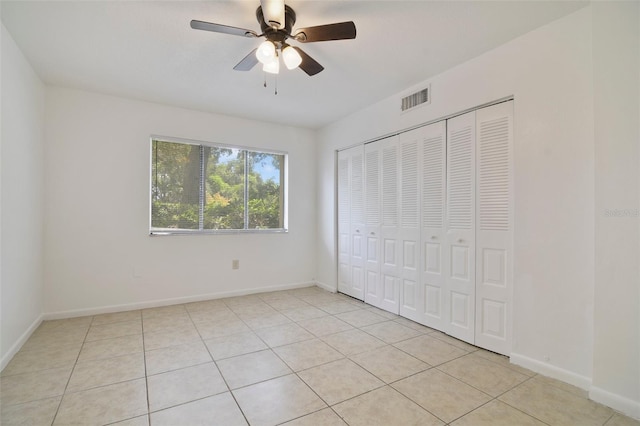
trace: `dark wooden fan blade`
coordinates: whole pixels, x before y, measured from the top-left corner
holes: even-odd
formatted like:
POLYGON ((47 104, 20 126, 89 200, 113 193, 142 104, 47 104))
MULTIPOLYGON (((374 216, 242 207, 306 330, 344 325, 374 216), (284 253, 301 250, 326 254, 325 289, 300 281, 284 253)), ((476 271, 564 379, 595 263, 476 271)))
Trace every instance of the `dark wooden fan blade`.
POLYGON ((195 29, 208 31, 240 36, 251 37, 256 37, 259 35, 257 33, 251 30, 234 27, 218 24, 212 23, 196 20, 191 20, 191 28, 195 29))
POLYGON ((248 71, 252 69, 258 62, 256 55, 257 48, 253 50, 234 67, 234 70, 243 71, 248 71))
POLYGON ((296 40, 304 43, 309 42, 314 42, 334 40, 352 39, 356 39, 356 28, 354 22, 350 21, 348 22, 336 23, 299 29, 296 33, 294 37, 296 40))
POLYGON ((310 76, 312 76, 324 70, 324 67, 303 51, 297 47, 292 47, 301 55, 302 61, 299 67, 301 69, 310 76))

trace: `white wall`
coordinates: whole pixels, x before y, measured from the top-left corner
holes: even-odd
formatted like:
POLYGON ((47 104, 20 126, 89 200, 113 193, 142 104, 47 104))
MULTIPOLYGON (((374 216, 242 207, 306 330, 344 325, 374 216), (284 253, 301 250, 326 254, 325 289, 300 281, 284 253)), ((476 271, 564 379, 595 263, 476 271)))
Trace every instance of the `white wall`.
POLYGON ((610 399, 616 400, 618 395, 626 397, 629 412, 635 411, 635 416, 640 418, 640 318, 640 267, 638 261, 640 254, 640 216, 640 192, 638 159, 640 154, 639 101, 640 79, 638 74, 640 58, 640 33, 639 28, 640 4, 636 2, 618 3, 597 3, 593 4, 595 139, 595 246, 596 250, 595 279, 595 307, 594 364, 592 397, 611 405, 610 399))
MULTIPOLYGON (((320 130, 319 167, 318 279, 331 287, 336 287, 334 150, 509 96, 515 96, 515 268, 512 361, 586 389, 590 388, 593 377, 604 392, 611 392, 607 401, 592 392, 593 397, 635 416, 640 405, 638 365, 638 265, 637 218, 629 220, 631 227, 618 227, 616 233, 626 241, 596 263, 595 257, 609 248, 596 247, 596 230, 603 239, 609 227, 617 227, 615 220, 596 228, 596 206, 600 211, 602 202, 596 203, 594 183, 598 177, 598 188, 604 195, 614 182, 618 186, 611 201, 625 201, 621 206, 638 207, 638 157, 637 116, 638 70, 637 43, 638 13, 634 10, 618 9, 619 3, 602 3, 595 10, 590 6, 517 39, 492 51, 320 130), (594 316, 595 269, 615 260, 625 264, 612 293, 598 299, 594 316), (431 82, 432 103, 404 115, 399 113, 400 97, 431 82), (616 25, 616 17, 632 12, 612 41, 593 29, 593 16, 610 7, 613 15, 594 22, 603 24, 605 31, 616 25), (595 156, 601 150, 611 154, 614 162, 623 161, 623 170, 609 177, 605 168, 595 166, 595 156), (594 122, 605 134, 617 120, 608 121, 619 109, 631 106, 623 120, 625 127, 619 135, 594 135, 594 122), (614 83, 615 93, 605 93, 608 86, 596 84, 596 98, 594 102, 594 82, 601 77, 625 79, 614 83), (607 103, 598 105, 597 114, 607 113, 606 121, 594 120, 594 104, 605 98, 607 103), (614 59, 603 71, 596 67, 594 77, 594 61, 614 59), (611 42, 618 37, 629 39, 623 47, 611 42), (622 48, 607 59, 605 49, 622 48), (620 104, 617 98, 618 90, 627 91, 620 104), (610 146, 610 137, 623 136, 610 146), (614 71, 620 68, 632 67, 621 73, 614 71)), ((596 295, 607 291, 610 280, 600 276, 596 295)))
POLYGON ((311 131, 61 88, 47 88, 46 125, 47 139, 46 164, 45 311, 52 316, 87 313, 180 300, 192 300, 206 296, 221 296, 313 282, 315 268, 315 148, 311 131), (151 134, 287 151, 289 155, 289 234, 206 235, 194 236, 148 236, 150 155, 149 139, 151 134), (231 259, 240 259, 240 270, 231 270, 231 259))
POLYGON ((0 305, 0 370, 4 367, 28 336, 39 323, 42 311, 43 293, 42 241, 43 237, 43 169, 45 88, 3 25, 1 29, 1 125, 0 203, 1 207, 0 305))

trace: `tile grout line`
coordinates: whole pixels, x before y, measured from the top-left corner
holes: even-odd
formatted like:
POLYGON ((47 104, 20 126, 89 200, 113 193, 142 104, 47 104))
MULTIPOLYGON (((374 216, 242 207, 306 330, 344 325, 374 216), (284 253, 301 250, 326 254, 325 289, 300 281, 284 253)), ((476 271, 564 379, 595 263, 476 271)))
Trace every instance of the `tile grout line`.
POLYGON ((534 379, 537 375, 535 376, 527 377, 527 379, 520 383, 514 386, 508 390, 495 397, 494 400, 503 403, 512 408, 524 414, 537 420, 546 425, 548 425, 548 423, 539 418, 535 415, 530 414, 515 406, 505 401, 498 399, 499 398, 507 393, 512 391, 516 388, 534 379))
POLYGON ((150 399, 149 395, 148 372, 147 368, 146 351, 145 340, 144 317, 143 310, 140 310, 140 317, 142 333, 142 346, 144 366, 145 385, 145 389, 147 406, 147 425, 151 424, 150 399))
MULTIPOLYGON (((201 342, 204 346, 218 372, 224 383, 229 393, 233 399, 236 406, 242 415, 245 421, 248 425, 250 424, 248 419, 245 413, 240 405, 237 400, 235 395, 231 389, 226 379, 222 373, 214 357, 205 341, 202 336, 191 315, 191 312, 185 307, 188 316, 197 332, 201 342)), ((229 306, 223 301, 224 305, 233 312, 229 306)), ((186 404, 194 401, 190 401, 183 403, 186 404)), ((151 415, 149 415, 149 420, 151 419, 151 415)), ((241 321, 243 320, 238 317, 241 321)), ((210 396, 204 398, 212 397, 210 396)))
POLYGON ((616 413, 615 410, 614 411, 611 415, 603 424, 603 426, 606 426, 609 421, 611 421, 613 417, 614 417, 616 413))
MULTIPOLYGON (((362 394, 357 395, 351 398, 346 399, 345 401, 355 398, 386 386, 389 386, 386 382, 364 368, 349 358, 351 356, 358 355, 359 353, 347 355, 338 351, 343 357, 339 359, 346 359, 352 362, 362 368, 374 377, 376 377, 383 384, 362 394)), ((333 408, 304 381, 299 375, 300 371, 305 371, 319 366, 314 366, 303 370, 297 371, 292 370, 293 374, 295 374, 298 378, 300 380, 322 401, 324 402, 327 407, 325 407, 319 410, 315 411, 316 412, 328 407, 332 409, 332 411, 346 423, 346 421, 342 417, 337 414, 333 408)), ((290 367, 286 362, 286 361, 281 358, 273 348, 269 345, 267 343, 257 332, 257 330, 255 330, 251 327, 249 327, 257 337, 261 340, 266 344, 268 349, 275 355, 286 365, 290 367)), ((356 327, 352 324, 346 323, 353 327, 353 329, 362 331, 375 338, 378 338, 372 335, 361 329, 361 327, 356 327)), ((327 313, 331 316, 339 320, 341 319, 336 316, 345 312, 341 312, 335 314, 327 313)), ((394 321, 386 318, 379 322, 373 323, 374 325, 390 321, 394 321)), ((388 347, 393 347, 391 343, 386 342, 382 340, 379 340, 385 344, 382 347, 390 346, 388 347)), ((276 379, 274 378, 283 377, 287 375, 283 375, 262 381, 257 383, 267 382, 265 381, 276 379)), ((318 339, 331 347, 332 346, 319 337, 314 335, 318 339)), ((320 365, 325 365, 335 361, 329 361, 320 365)), ((299 418, 314 413, 308 413, 304 415, 299 417, 299 418)), ((300 326, 297 322, 292 320, 292 322, 300 326)), ((359 309, 355 309, 352 311, 347 312, 354 312, 359 309)), ((299 342, 293 342, 289 344, 301 343, 299 342)), ((417 404, 420 408, 424 409, 425 408, 417 404)), ((247 387, 258 383, 248 385, 244 387, 247 387)), ((341 401, 333 405, 335 405, 344 401, 341 401)), ((424 411, 428 412, 433 415, 433 413, 431 413, 427 410, 424 411)), ((405 325, 399 324, 401 326, 406 327, 405 325)), ((294 420, 295 419, 290 419, 286 421, 294 420)), ((399 392, 395 388, 394 391, 399 392)), ((332 333, 337 335, 339 333, 332 333)), ((233 310, 230 306, 229 309, 233 310)), ((409 356, 413 357, 410 353, 409 356)), ((371 323, 366 325, 372 325, 371 323)), ((421 333, 422 336, 425 333, 421 333)), ((414 338, 419 336, 413 336, 414 338)), ((364 351, 360 353, 368 352, 364 351)), ((404 398, 404 395, 400 393, 404 398)), ((283 346, 288 346, 286 345, 280 345, 283 346)), ((403 341, 409 339, 404 339, 403 341)), ((308 341, 307 339, 303 341, 308 341)), ((398 341, 394 343, 399 343, 398 341)), ((389 387, 393 389, 393 388, 391 386, 389 387)), ((439 419, 436 415, 435 417, 439 419)), ((242 318, 240 318, 243 322, 242 318)), ((334 350, 337 348, 333 348, 334 350)), ((286 374, 288 375, 292 373, 286 374)), ((247 325, 245 321, 246 326, 247 325)), ((267 303, 269 302, 264 302, 267 303)), ((320 309, 322 308, 317 308, 320 309)), ((313 339, 308 339, 311 340, 313 339)), ((378 349, 380 348, 375 348, 378 349)), ((371 349, 374 350, 376 349, 371 349)))
POLYGON ((77 356, 72 368, 68 379, 64 389, 59 403, 55 413, 51 422, 51 425, 53 426, 58 415, 68 387, 78 362, 81 353, 84 346, 86 342, 86 339, 91 328, 94 320, 96 316, 92 316, 84 337, 77 356))
MULTIPOLYGON (((235 390, 244 388, 255 385, 259 383, 263 383, 271 380, 290 375, 295 375, 298 379, 302 383, 322 401, 325 405, 327 406, 313 412, 304 414, 301 416, 291 419, 286 420, 278 424, 282 424, 308 415, 322 410, 326 408, 331 408, 331 406, 313 389, 299 376, 298 371, 296 371, 283 359, 280 356, 252 327, 249 327, 252 331, 254 335, 260 339, 275 356, 285 365, 292 371, 289 373, 254 383, 235 389, 235 390)), ((317 339, 321 341, 331 347, 328 343, 325 342, 317 336, 294 321, 289 318, 290 321, 308 332, 314 336, 314 338, 302 341, 302 342, 317 339)), ((337 351, 339 353, 344 356, 339 359, 346 359, 346 355, 342 354, 341 352, 337 351)), ((330 361, 321 365, 325 365, 334 361, 330 361)), ((326 313, 331 316, 335 316, 335 314, 326 313)), ((293 342, 289 344, 302 343, 300 342, 293 342)), ((298 298, 300 300, 306 303, 308 302, 298 298)), ((308 368, 314 368, 318 366, 316 366, 308 368)), ((337 416, 341 418, 338 414, 336 413, 337 416)), ((312 307, 314 305, 308 304, 312 307)), ((287 345, 280 345, 283 346, 289 346, 287 345)), ((309 370, 307 369, 303 370, 300 371, 309 370)), ((335 410, 331 410, 335 413, 335 410)), ((318 309, 322 309, 317 307, 316 307, 318 309)), ((242 318, 240 318, 243 322, 242 318)), ((244 323, 248 326, 248 324, 244 323)), ((235 400, 235 394, 234 397, 235 400)))
MULTIPOLYGON (((114 338, 99 339, 91 341, 85 341, 93 324, 94 317, 93 315, 92 320, 89 326, 86 333, 79 352, 66 385, 62 398, 69 393, 67 393, 69 383, 77 365, 81 353, 86 343, 90 343, 113 339, 121 337, 132 336, 134 335, 119 336, 114 338)), ((107 387, 116 384, 125 383, 137 380, 141 378, 135 378, 96 386, 71 392, 68 394, 75 394, 95 389, 107 387)), ((89 360, 87 361, 98 361, 132 355, 133 354, 126 354, 124 355, 119 355, 106 358, 101 358, 89 360)), ((52 423, 54 423, 59 411, 63 399, 61 399, 55 414, 52 423)), ((116 321, 116 322, 98 325, 98 326, 118 323, 124 321, 116 321)), ((121 419, 109 424, 120 422, 129 419, 121 419)), ((135 416, 134 418, 140 416, 135 416)))
MULTIPOLYGON (((436 418, 441 421, 447 426, 450 422, 445 421, 434 413, 433 413, 421 405, 420 403, 409 396, 403 393, 394 387, 389 384, 390 388, 397 392, 401 395, 417 405, 417 406, 421 408, 436 418)), ((415 373, 418 374, 420 373, 415 373)))
MULTIPOLYGON (((287 364, 285 360, 281 358, 279 354, 272 349, 272 352, 286 365, 291 369, 292 373, 296 376, 298 380, 302 383, 315 395, 327 406, 313 412, 302 415, 293 419, 289 419, 279 424, 281 424, 298 419, 322 410, 326 408, 330 408, 336 415, 342 419, 342 417, 338 415, 325 400, 301 377, 300 378, 299 372, 308 370, 308 369, 296 371, 287 364)), ((336 350, 339 353, 344 357, 340 359, 345 359, 346 356, 340 352, 336 350)), ((335 361, 330 361, 328 362, 321 365, 324 365, 328 364, 335 361)), ((315 335, 308 330, 307 330, 310 334, 315 335)), ((323 341, 317 337, 314 337, 321 341, 323 341)), ((316 366, 308 368, 314 368, 318 366, 316 366)), ((305 328, 299 325, 301 327, 306 330, 305 328)), ((331 347, 331 346, 324 342, 326 344, 331 347)), ((333 316, 335 315, 329 314, 333 316)), ((295 342, 291 344, 295 344, 295 342)), ((342 420, 346 423, 346 421, 342 420)), ((297 324, 297 322, 294 323, 297 324)))
MULTIPOLYGON (((381 377, 379 377, 373 372, 368 369, 363 365, 360 364, 356 361, 348 357, 349 359, 374 376, 385 383, 386 385, 391 386, 391 384, 396 383, 407 378, 411 377, 429 370, 433 368, 430 364, 416 358, 409 354, 406 354, 409 356, 420 362, 421 362, 427 366, 427 368, 421 370, 396 380, 389 382, 384 381, 381 377)), ((370 351, 360 353, 355 355, 360 355, 364 354, 368 352, 372 352, 381 348, 377 348, 370 351)), ((389 344, 387 346, 395 349, 398 349, 389 344)))
MULTIPOLYGON (((406 340, 392 344, 389 345, 392 346, 408 355, 412 356, 429 365, 433 368, 435 368, 439 366, 457 359, 461 358, 470 354, 470 352, 465 353, 438 364, 430 364, 430 363, 415 356, 401 348, 396 346, 395 345, 402 342, 413 339, 413 338, 411 338, 406 340)), ((422 336, 415 336, 414 338, 420 337, 422 336)))
MULTIPOLYGON (((461 379, 456 377, 441 369, 439 367, 459 359, 472 355, 475 351, 473 351, 434 366, 429 369, 435 369, 451 378, 476 390, 490 397, 488 401, 452 420, 448 424, 452 423, 461 418, 477 410, 493 401, 496 401, 504 403, 528 416, 540 421, 545 424, 547 423, 505 402, 498 399, 501 396, 507 393, 528 381, 534 377, 526 376, 526 379, 521 382, 516 384, 505 391, 495 396, 489 394, 485 391, 461 379)), ((400 379, 392 383, 396 383, 405 379, 400 379)), ((421 372, 411 375, 414 376, 421 373, 421 372)), ((499 366, 506 369, 508 367, 499 366)), ((495 363, 493 364, 500 365, 495 363)))
MULTIPOLYGON (((336 348, 330 345, 331 344, 318 337, 317 338, 321 341, 331 347, 343 356, 343 357, 338 360, 331 361, 314 366, 298 371, 294 371, 294 374, 315 394, 328 406, 342 421, 348 424, 347 420, 338 414, 333 407, 341 403, 354 399, 372 392, 383 388, 387 386, 397 392, 401 395, 406 398, 406 396, 398 391, 392 387, 381 378, 376 375, 350 358, 352 356, 358 355, 369 352, 377 350, 384 347, 393 347, 393 345, 380 339, 379 340, 385 344, 381 347, 375 348, 370 350, 347 355, 341 352, 336 348), (328 364, 345 359, 353 363, 380 381, 383 384, 365 392, 335 403, 336 404, 331 405, 325 400, 301 377, 299 375, 300 372, 306 371, 328 364)), ((347 322, 355 330, 359 330, 377 339, 377 337, 372 335, 359 327, 347 322)), ((370 325, 380 324, 386 322, 393 321, 391 320, 385 319, 382 321, 371 324, 364 325, 363 327, 370 325)), ((339 320, 344 321, 337 316, 343 313, 339 313, 335 314, 328 314, 339 320)), ((425 411, 432 415, 434 414, 430 412, 423 407, 416 403, 416 405, 425 411)), ((308 413, 304 415, 297 418, 300 418, 313 413, 308 413)), ((334 334, 338 334, 341 332, 333 333, 334 334)), ((414 358, 411 354, 407 354, 414 358)), ((286 364, 286 361, 282 360, 285 364, 286 364)), ((347 312, 355 312, 356 310, 352 311, 347 312)), ((424 363, 428 366, 430 364, 424 363)), ((440 420, 437 416, 433 415, 440 420)), ((315 411, 321 411, 323 409, 315 411)), ((277 357, 279 355, 276 353, 277 357)))
MULTIPOLYGON (((387 347, 391 347, 397 349, 411 357, 420 361, 424 363, 429 367, 425 369, 402 378, 390 383, 387 383, 379 377, 362 366, 359 366, 364 369, 375 377, 382 381, 384 385, 375 389, 370 390, 362 394, 347 399, 336 404, 336 405, 361 396, 374 391, 383 387, 387 386, 391 389, 399 394, 403 397, 412 402, 425 411, 444 423, 446 425, 451 423, 445 421, 414 400, 410 397, 401 392, 391 385, 408 378, 422 373, 431 369, 437 369, 437 366, 442 365, 453 360, 466 356, 472 353, 460 348, 467 353, 460 355, 460 356, 434 366, 420 359, 415 357, 411 354, 406 352, 399 348, 393 345, 409 340, 429 334, 430 333, 420 333, 419 335, 411 337, 395 342, 390 343, 385 341, 374 335, 359 327, 355 329, 357 329, 368 334, 369 335, 382 341, 385 345, 371 350, 355 354, 350 354, 348 359, 353 356, 387 347)), ((456 346, 442 340, 440 341, 451 346, 456 347, 456 346)), ((409 329, 411 328, 403 325, 396 322, 398 324, 409 329)), ((384 322, 369 324, 370 325, 380 324, 384 322)), ((356 361, 350 360, 358 365, 359 365, 356 361)), ((388 320, 394 322, 394 320, 388 320)), ((453 378, 459 381, 459 379, 453 378)), ((368 325, 362 326, 367 327, 368 325)), ((474 410, 478 408, 477 406, 474 410)), ((466 412, 463 416, 467 414, 466 412)), ((451 421, 458 420, 455 419, 451 421)), ((418 331, 413 329, 411 330, 418 331)))

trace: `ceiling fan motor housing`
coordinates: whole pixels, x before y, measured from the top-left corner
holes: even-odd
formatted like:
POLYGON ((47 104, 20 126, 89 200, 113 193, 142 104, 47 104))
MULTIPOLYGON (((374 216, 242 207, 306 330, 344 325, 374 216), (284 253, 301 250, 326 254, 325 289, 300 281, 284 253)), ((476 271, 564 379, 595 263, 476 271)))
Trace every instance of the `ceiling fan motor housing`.
POLYGON ((285 24, 283 29, 276 29, 271 26, 265 21, 261 5, 256 9, 256 17, 260 25, 261 29, 266 39, 275 43, 283 43, 290 35, 296 20, 296 15, 293 9, 285 4, 285 24))

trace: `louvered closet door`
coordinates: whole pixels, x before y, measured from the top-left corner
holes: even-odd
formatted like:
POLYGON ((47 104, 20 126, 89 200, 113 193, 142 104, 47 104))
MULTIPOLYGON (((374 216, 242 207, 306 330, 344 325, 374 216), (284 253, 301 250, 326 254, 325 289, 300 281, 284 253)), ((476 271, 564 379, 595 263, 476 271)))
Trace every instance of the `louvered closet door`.
POLYGON ((509 356, 511 348, 511 326, 510 322, 513 275, 513 131, 513 102, 511 101, 478 110, 476 114, 477 141, 477 164, 476 255, 477 259, 476 276, 476 345, 509 356))
POLYGON ((421 229, 422 245, 421 284, 422 308, 420 322, 430 327, 445 331, 450 313, 449 306, 445 300, 448 293, 444 259, 448 246, 446 242, 445 221, 446 175, 446 122, 442 121, 424 128, 421 140, 421 208, 422 212, 421 229))
POLYGON ((337 176, 338 209, 338 291, 350 295, 352 293, 350 258, 350 254, 351 250, 350 245, 351 236, 350 221, 350 187, 349 183, 350 177, 350 152, 347 150, 338 152, 337 158, 338 178, 337 176))
POLYGON ((401 252, 400 259, 400 276, 401 298, 400 315, 421 323, 422 301, 422 295, 419 283, 420 277, 420 200, 419 177, 421 173, 419 158, 420 147, 423 131, 423 127, 403 133, 399 137, 400 164, 399 171, 400 198, 399 202, 400 218, 398 233, 399 244, 401 252))
POLYGON ((448 323, 444 331, 457 338, 473 344, 475 340, 475 213, 475 133, 476 115, 475 111, 447 120, 447 193, 446 249, 444 256, 446 287, 445 301, 448 311, 448 323))
POLYGON ((338 152, 338 237, 338 291, 359 299, 363 300, 363 267, 364 263, 363 246, 363 190, 362 186, 363 172, 363 147, 361 146, 338 152))
POLYGON ((350 190, 350 212, 350 268, 351 292, 346 294, 364 301, 365 257, 365 241, 364 234, 365 230, 364 221, 364 155, 363 146, 350 148, 350 166, 349 170, 350 176, 349 182, 350 190))
POLYGON ((375 306, 380 306, 382 302, 380 275, 380 236, 381 214, 380 203, 381 173, 380 173, 381 151, 382 141, 375 142, 366 144, 364 149, 365 157, 365 174, 364 178, 365 186, 365 235, 364 235, 366 251, 365 266, 365 288, 364 301, 375 306))
POLYGON ((380 199, 380 205, 382 214, 380 218, 380 276, 378 294, 378 307, 393 313, 399 314, 400 298, 399 271, 400 247, 398 239, 398 224, 399 172, 398 137, 394 136, 379 141, 380 147, 380 180, 381 184, 380 199))
POLYGON ((397 137, 391 137, 365 145, 365 213, 366 235, 366 281, 365 302, 380 308, 397 314, 399 310, 400 291, 399 282, 399 260, 400 256, 398 238, 398 150, 397 137))

